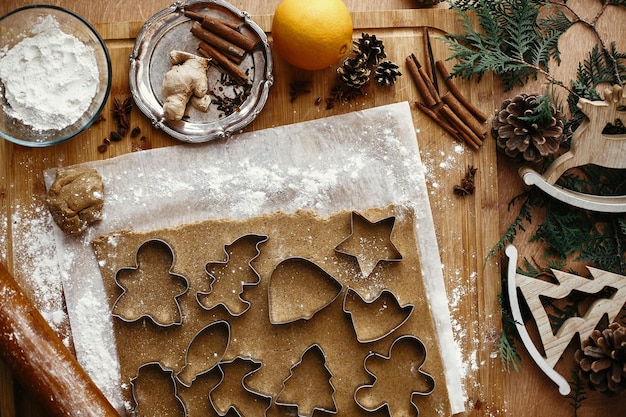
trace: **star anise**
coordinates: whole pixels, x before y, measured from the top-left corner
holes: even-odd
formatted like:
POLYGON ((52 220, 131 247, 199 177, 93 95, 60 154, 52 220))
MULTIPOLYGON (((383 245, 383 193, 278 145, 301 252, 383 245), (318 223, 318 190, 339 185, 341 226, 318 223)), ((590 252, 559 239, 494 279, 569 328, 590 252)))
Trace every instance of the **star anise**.
POLYGON ((462 180, 460 185, 455 185, 453 189, 454 193, 459 196, 463 197, 474 193, 475 187, 474 178, 477 171, 475 167, 470 165, 467 168, 466 174, 462 180))
POLYGON ((128 97, 122 101, 121 101, 116 98, 114 100, 114 107, 112 110, 113 116, 117 123, 117 132, 120 136, 124 137, 130 128, 130 114, 132 110, 133 106, 132 101, 132 97, 128 97))

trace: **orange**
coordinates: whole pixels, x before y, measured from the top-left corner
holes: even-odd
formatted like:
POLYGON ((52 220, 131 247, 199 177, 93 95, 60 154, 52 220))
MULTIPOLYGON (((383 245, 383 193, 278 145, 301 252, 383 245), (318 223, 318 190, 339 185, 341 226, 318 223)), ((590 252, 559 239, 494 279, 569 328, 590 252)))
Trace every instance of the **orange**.
POLYGON ((275 51, 294 67, 306 70, 318 70, 331 66, 345 56, 351 49, 353 26, 352 20, 349 12, 342 0, 283 0, 278 6, 273 16, 272 29, 273 46, 275 51))

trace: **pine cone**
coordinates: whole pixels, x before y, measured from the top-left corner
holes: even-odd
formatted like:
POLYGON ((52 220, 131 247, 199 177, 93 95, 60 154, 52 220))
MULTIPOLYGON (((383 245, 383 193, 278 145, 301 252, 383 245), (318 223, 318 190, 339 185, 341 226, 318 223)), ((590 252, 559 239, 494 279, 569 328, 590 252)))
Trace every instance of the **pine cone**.
POLYGON ((541 162, 547 157, 557 152, 564 137, 563 132, 564 125, 563 121, 564 115, 552 105, 552 116, 548 122, 541 125, 520 118, 524 116, 531 116, 538 105, 539 100, 537 95, 520 94, 503 102, 500 109, 496 113, 492 123, 492 132, 496 140, 497 148, 508 156, 515 159, 522 158, 527 161, 535 163, 541 162))
POLYGON ((442 1, 444 0, 416 0, 417 6, 418 8, 423 7, 428 7, 436 5, 442 1))
POLYGON ((367 68, 366 59, 363 55, 360 55, 355 58, 348 58, 344 61, 343 65, 337 68, 338 77, 340 81, 350 88, 357 89, 365 85, 370 79, 371 70, 367 68))
POLYGON ((601 392, 618 393, 626 388, 626 328, 617 322, 613 322, 604 331, 594 330, 588 339, 581 342, 581 349, 577 350, 574 357, 580 367, 579 374, 582 379, 601 392))
POLYGON ((366 66, 376 66, 380 61, 386 57, 385 49, 382 40, 378 40, 375 35, 370 35, 366 33, 362 33, 362 36, 358 40, 353 42, 354 47, 353 52, 366 58, 366 66))
POLYGON ((382 61, 378 66, 375 71, 374 78, 378 84, 382 86, 391 85, 395 84, 397 77, 402 75, 399 69, 398 65, 391 61, 382 61))

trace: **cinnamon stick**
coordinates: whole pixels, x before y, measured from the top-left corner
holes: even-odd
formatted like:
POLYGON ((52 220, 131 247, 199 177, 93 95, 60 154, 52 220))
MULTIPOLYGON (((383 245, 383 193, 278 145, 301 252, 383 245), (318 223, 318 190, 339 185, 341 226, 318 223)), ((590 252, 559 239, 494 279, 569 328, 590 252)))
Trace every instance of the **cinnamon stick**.
POLYGON ((462 103, 465 108, 470 112, 481 122, 485 122, 488 118, 488 116, 466 99, 455 84, 450 77, 450 75, 442 61, 437 61, 435 64, 437 69, 445 81, 449 91, 462 103))
POLYGON ((427 107, 431 108, 437 105, 437 100, 432 95, 430 91, 427 86, 426 82, 423 77, 420 73, 416 62, 412 56, 406 57, 406 64, 408 68, 410 74, 418 91, 422 97, 427 107))
POLYGON ((257 41, 236 30, 234 30, 217 19, 207 17, 201 22, 202 27, 236 45, 248 52, 252 50, 257 43, 257 41))
POLYGON ((448 133, 455 138, 459 140, 463 141, 464 139, 457 130, 446 121, 440 117, 437 113, 426 106, 422 103, 416 102, 417 107, 425 114, 431 118, 434 121, 448 133))
POLYGON ((235 79, 238 83, 244 85, 247 81, 247 75, 234 63, 230 60, 218 50, 205 42, 200 42, 198 52, 203 56, 207 58, 215 60, 222 68, 225 71, 235 79))
POLYGON ((199 39, 219 50, 220 52, 242 58, 245 54, 245 50, 239 47, 202 27, 202 25, 198 22, 194 22, 191 29, 191 33, 199 39))
POLYGON ((478 137, 482 139, 486 136, 487 130, 483 123, 479 122, 469 110, 449 91, 442 96, 443 102, 447 104, 456 115, 475 133, 478 137))
POLYGON ((482 145, 482 141, 476 135, 445 103, 444 105, 440 107, 439 111, 446 120, 456 128, 464 139, 466 143, 476 150, 482 145))
MULTIPOLYGON (((187 17, 198 22, 202 23, 205 18, 207 18, 206 14, 201 13, 191 10, 185 9, 184 14, 187 17)), ((225 25, 235 30, 239 30, 241 28, 241 24, 237 22, 233 21, 229 19, 225 19, 214 17, 210 17, 215 20, 216 20, 225 25)))
POLYGON ((434 84, 429 75, 425 70, 415 55, 411 53, 411 58, 414 62, 417 68, 418 68, 418 72, 422 78, 431 96, 432 96, 436 103, 440 103, 441 101, 440 97, 434 84))

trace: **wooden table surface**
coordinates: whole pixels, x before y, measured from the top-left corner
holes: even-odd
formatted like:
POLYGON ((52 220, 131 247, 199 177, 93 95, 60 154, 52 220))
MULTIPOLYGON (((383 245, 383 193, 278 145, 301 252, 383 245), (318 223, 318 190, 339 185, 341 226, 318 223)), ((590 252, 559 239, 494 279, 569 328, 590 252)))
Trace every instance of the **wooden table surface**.
MULTIPOLYGON (((494 355, 497 350, 493 342, 498 334, 497 299, 497 286, 493 282, 499 283, 499 259, 489 261, 485 267, 482 255, 494 244, 499 235, 491 233, 481 248, 461 247, 471 255, 459 256, 458 264, 445 265, 447 274, 460 276, 467 281, 466 294, 449 294, 452 303, 464 303, 458 298, 469 297, 479 299, 478 304, 490 306, 483 314, 461 309, 456 311, 455 331, 470 334, 462 343, 463 368, 466 372, 467 416, 547 416, 562 417, 574 415, 567 399, 559 395, 554 386, 531 361, 521 346, 519 348, 524 364, 519 373, 504 371, 494 355), (480 334, 487 322, 493 334, 480 334), (481 291, 482 286, 488 287, 490 291, 481 291), (471 253, 477 254, 473 260, 471 253)), ((33 168, 27 164, 30 158, 44 158, 43 167, 56 166, 59 157, 52 151, 27 149, 0 142, 0 244, 0 262, 4 263, 15 273, 18 280, 26 281, 14 263, 9 223, 16 220, 11 218, 12 209, 21 204, 26 204, 28 197, 20 194, 19 187, 34 191, 33 199, 41 198, 44 191, 42 175, 26 171, 33 168)), ((426 177, 434 197, 432 205, 443 207, 437 199, 439 182, 446 184, 457 181, 458 173, 463 172, 467 163, 471 162, 492 171, 491 175, 497 175, 497 186, 491 190, 492 199, 487 198, 480 204, 493 210, 499 218, 500 230, 509 225, 513 214, 506 209, 507 202, 523 187, 516 171, 518 166, 499 159, 497 166, 481 166, 481 157, 468 156, 469 152, 451 162, 443 151, 438 157, 437 151, 419 144, 425 164, 440 167, 452 163, 456 165, 454 170, 438 170, 439 175, 455 175, 453 179, 426 177)), ((172 0, 143 0, 130 3, 125 0, 98 1, 52 0, 47 3, 65 7, 76 12, 101 29, 108 24, 120 22, 143 22, 155 13, 171 4, 172 0)), ((0 362, 0 417, 27 416, 45 416, 45 412, 39 409, 13 380, 9 371, 0 362)), ((381 10, 402 10, 415 9, 417 1, 407 0, 364 1, 356 0, 344 0, 351 12, 375 12, 381 10)), ((265 22, 269 22, 279 0, 232 0, 232 4, 265 22)), ((578 416, 612 415, 623 406, 607 403, 604 397, 591 396, 578 416)), ((493 227, 493 219, 481 218, 479 208, 467 206, 467 216, 460 220, 474 228, 493 227)), ((3 0, 0 4, 0 15, 20 6, 41 3, 37 0, 3 0)), ((435 226, 439 234, 446 230, 446 213, 435 213, 435 226)), ((511 94, 497 87, 487 106, 498 103, 511 94)), ((439 244, 445 260, 449 259, 452 244, 442 239, 439 244)), ((622 21, 626 16, 612 14, 602 30, 608 31, 612 24, 622 21)), ((80 150, 74 160, 65 162, 69 164, 93 158, 93 150, 86 151, 81 157, 80 150)), ((61 327, 59 331, 63 337, 69 335, 69 329, 61 327)), ((567 3, 579 6, 587 0, 573 0, 567 3)), ((578 39, 570 39, 571 44, 576 44, 578 39)), ((488 139, 485 146, 494 146, 488 139)), ((472 240, 467 245, 474 245, 476 241, 472 240)), ((445 2, 439 8, 447 8, 445 2)), ((456 279, 452 275, 447 281, 456 279)))

